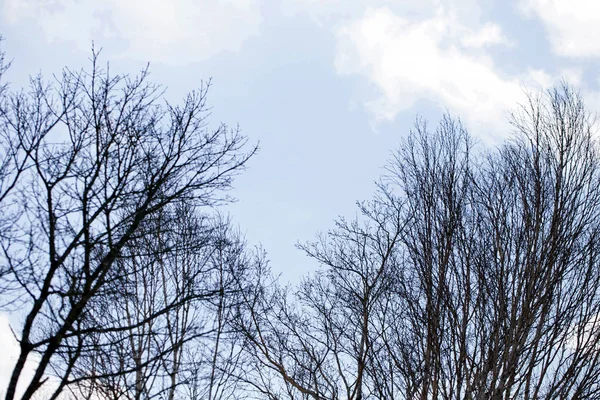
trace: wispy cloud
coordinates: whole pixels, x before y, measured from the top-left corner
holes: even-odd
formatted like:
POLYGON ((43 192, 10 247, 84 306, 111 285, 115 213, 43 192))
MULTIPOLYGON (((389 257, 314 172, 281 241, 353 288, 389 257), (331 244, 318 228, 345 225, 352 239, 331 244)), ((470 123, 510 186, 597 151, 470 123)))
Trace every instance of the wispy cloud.
POLYGON ((538 17, 544 25, 547 30, 552 49, 555 54, 568 57, 600 57, 600 41, 596 40, 600 23, 600 2, 587 0, 521 0, 520 7, 525 15, 538 17))
POLYGON ((556 79, 542 71, 528 71, 518 76, 509 76, 496 67, 488 49, 493 46, 510 46, 514 44, 503 32, 500 26, 490 22, 479 25, 463 23, 456 15, 439 6, 431 17, 420 19, 409 19, 395 13, 386 7, 367 10, 362 17, 348 22, 337 31, 338 49, 335 66, 340 74, 350 74, 362 76, 372 83, 378 94, 376 98, 364 103, 376 120, 393 120, 399 112, 410 109, 418 100, 427 100, 460 115, 470 127, 484 127, 492 132, 507 131, 507 111, 523 98, 526 87, 547 86, 556 79))
POLYGON ((48 41, 61 41, 70 42, 83 50, 88 51, 93 40, 114 39, 124 43, 122 54, 130 58, 146 61, 156 61, 176 65, 182 65, 203 60, 223 51, 238 51, 248 37, 259 34, 261 16, 258 0, 225 0, 216 2, 206 1, 182 0, 165 1, 159 0, 111 0, 101 1, 85 0, 81 1, 73 0, 5 0, 1 11, 7 23, 17 24, 32 18, 44 32, 48 41))

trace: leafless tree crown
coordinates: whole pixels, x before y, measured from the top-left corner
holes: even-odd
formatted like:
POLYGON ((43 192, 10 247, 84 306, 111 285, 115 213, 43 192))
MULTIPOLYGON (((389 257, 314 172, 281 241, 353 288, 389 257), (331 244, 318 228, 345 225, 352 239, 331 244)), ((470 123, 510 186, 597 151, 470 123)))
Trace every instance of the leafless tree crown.
MULTIPOLYGON (((216 218, 210 208, 230 200, 227 194, 233 180, 257 149, 247 147, 247 138, 223 125, 214 130, 207 125, 206 95, 209 84, 187 95, 181 106, 162 101, 162 88, 149 82, 147 68, 136 77, 111 74, 108 64, 103 69, 95 52, 90 72, 65 70, 49 84, 40 77, 32 79, 28 89, 18 92, 0 87, 0 223, 1 227, 0 298, 4 307, 22 316, 22 323, 14 329, 20 349, 4 398, 11 400, 17 395, 17 385, 24 387, 21 399, 26 400, 46 388, 46 398, 56 399, 66 389, 94 389, 93 397, 150 399, 158 396, 173 398, 184 374, 188 380, 190 357, 186 343, 201 338, 214 341, 225 328, 203 320, 202 308, 224 320, 224 298, 233 274, 244 273, 239 264, 239 242, 226 219, 216 218), (33 376, 24 377, 24 367, 27 360, 35 365, 33 376)), ((222 356, 216 346, 209 353, 213 359, 222 356)))
POLYGON ((299 248, 323 267, 291 293, 266 282, 245 303, 245 317, 240 319, 240 331, 252 344, 248 351, 255 361, 247 379, 261 397, 297 399, 600 399, 600 246, 600 162, 593 122, 579 95, 566 84, 537 97, 533 96, 511 116, 515 133, 504 145, 486 152, 474 151, 473 141, 458 120, 445 116, 433 132, 422 119, 393 156, 372 201, 359 204, 360 216, 353 221, 339 220, 330 232, 299 248))

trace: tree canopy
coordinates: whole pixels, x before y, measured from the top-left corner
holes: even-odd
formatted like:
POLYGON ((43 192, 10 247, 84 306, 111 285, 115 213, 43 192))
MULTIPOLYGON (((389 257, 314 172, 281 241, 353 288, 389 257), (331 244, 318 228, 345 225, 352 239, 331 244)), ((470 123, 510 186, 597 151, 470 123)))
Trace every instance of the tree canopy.
MULTIPOLYGON (((217 208, 230 201, 229 188, 257 149, 236 129, 209 125, 206 101, 208 84, 191 93, 178 105, 162 101, 163 89, 149 81, 147 68, 135 77, 111 73, 93 53, 90 71, 66 70, 51 83, 35 77, 27 90, 16 91, 0 84, 0 307, 19 318, 13 329, 20 348, 7 388, 2 388, 5 399, 225 399, 248 398, 273 399, 600 399, 600 152, 593 115, 586 110, 581 95, 566 83, 539 94, 533 94, 510 115, 513 131, 503 144, 488 150, 477 144, 458 118, 445 114, 434 128, 420 118, 388 162, 371 199, 357 203, 358 217, 336 219, 332 229, 297 247, 321 268, 294 286, 284 286, 271 274, 265 251, 248 245, 231 220, 217 208), (33 365, 33 375, 25 374, 25 363, 33 365)), ((9 67, 0 56, 0 76, 9 67)))

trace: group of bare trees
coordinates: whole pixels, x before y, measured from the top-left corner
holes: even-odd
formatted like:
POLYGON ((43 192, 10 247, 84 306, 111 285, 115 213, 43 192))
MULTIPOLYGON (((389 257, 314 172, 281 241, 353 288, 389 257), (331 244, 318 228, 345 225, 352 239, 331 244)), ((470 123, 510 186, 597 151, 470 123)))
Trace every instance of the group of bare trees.
POLYGON ((271 274, 263 251, 249 248, 228 218, 218 213, 218 206, 230 200, 226 192, 255 150, 239 132, 222 126, 212 130, 206 120, 206 86, 188 95, 180 107, 161 101, 162 89, 149 82, 146 69, 136 78, 112 74, 93 54, 91 72, 66 70, 51 83, 35 77, 27 90, 14 91, 1 80, 9 65, 0 60, 0 307, 11 314, 19 351, 7 388, 0 388, 6 399, 210 399, 258 398, 273 399, 600 399, 600 154, 593 120, 578 94, 566 84, 529 100, 512 114, 513 136, 496 149, 480 150, 458 120, 445 116, 433 131, 421 120, 392 157, 372 199, 358 204, 358 217, 337 220, 333 229, 298 248, 322 268, 295 286, 283 288, 271 274))

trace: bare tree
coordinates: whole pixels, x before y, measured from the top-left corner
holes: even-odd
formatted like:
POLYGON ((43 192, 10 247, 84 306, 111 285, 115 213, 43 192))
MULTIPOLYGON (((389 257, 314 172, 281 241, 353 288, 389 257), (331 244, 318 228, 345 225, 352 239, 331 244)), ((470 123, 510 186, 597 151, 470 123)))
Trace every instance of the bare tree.
POLYGON ((600 263, 598 241, 600 222, 600 164, 598 143, 594 140, 594 121, 585 110, 581 98, 566 84, 540 96, 530 96, 529 103, 517 110, 512 117, 514 137, 495 150, 474 153, 472 141, 459 121, 445 116, 434 132, 421 120, 389 164, 374 201, 360 206, 362 216, 354 223, 339 222, 327 238, 301 248, 325 269, 302 283, 294 294, 265 281, 246 300, 246 308, 240 319, 240 331, 251 344, 247 350, 257 365, 251 374, 259 398, 361 399, 373 398, 428 399, 600 399, 600 263))
MULTIPOLYGON (((96 352, 98 335, 147 329, 157 315, 181 316, 179 306, 191 289, 184 279, 182 288, 171 282, 157 282, 153 288, 135 279, 161 279, 134 262, 147 260, 134 254, 140 243, 148 242, 168 211, 186 203, 199 207, 213 206, 229 199, 225 192, 257 148, 246 149, 246 139, 237 131, 221 126, 214 130, 207 126, 206 96, 208 85, 190 93, 181 107, 160 101, 163 89, 148 82, 147 68, 137 77, 111 74, 108 68, 102 69, 94 52, 91 72, 66 70, 52 85, 39 78, 33 79, 28 92, 5 94, 0 107, 3 144, 12 149, 23 149, 21 159, 8 154, 12 160, 2 184, 11 188, 2 200, 3 210, 15 211, 10 232, 2 236, 3 263, 10 272, 2 278, 2 286, 10 290, 4 296, 25 311, 23 325, 16 330, 20 351, 6 393, 6 400, 14 400, 26 361, 36 355, 34 376, 25 384, 22 399, 30 399, 44 384, 48 373, 56 374, 59 383, 51 398, 56 397, 71 382, 88 378, 76 374, 79 361, 96 352), (114 290, 116 282, 147 290, 155 289, 152 306, 140 312, 144 304, 123 303, 122 307, 135 307, 107 325, 100 324, 97 300, 114 290), (129 263, 123 277, 117 274, 129 263), (165 293, 168 288, 182 292, 165 293)), ((184 339, 166 331, 165 344, 174 358, 178 344, 184 339)), ((157 273, 161 274, 159 253, 164 250, 159 246, 151 264, 157 273)), ((186 323, 178 321, 160 328, 182 328, 186 323)), ((179 363, 172 360, 171 372, 179 363)), ((143 298, 145 293, 129 292, 143 298)))

